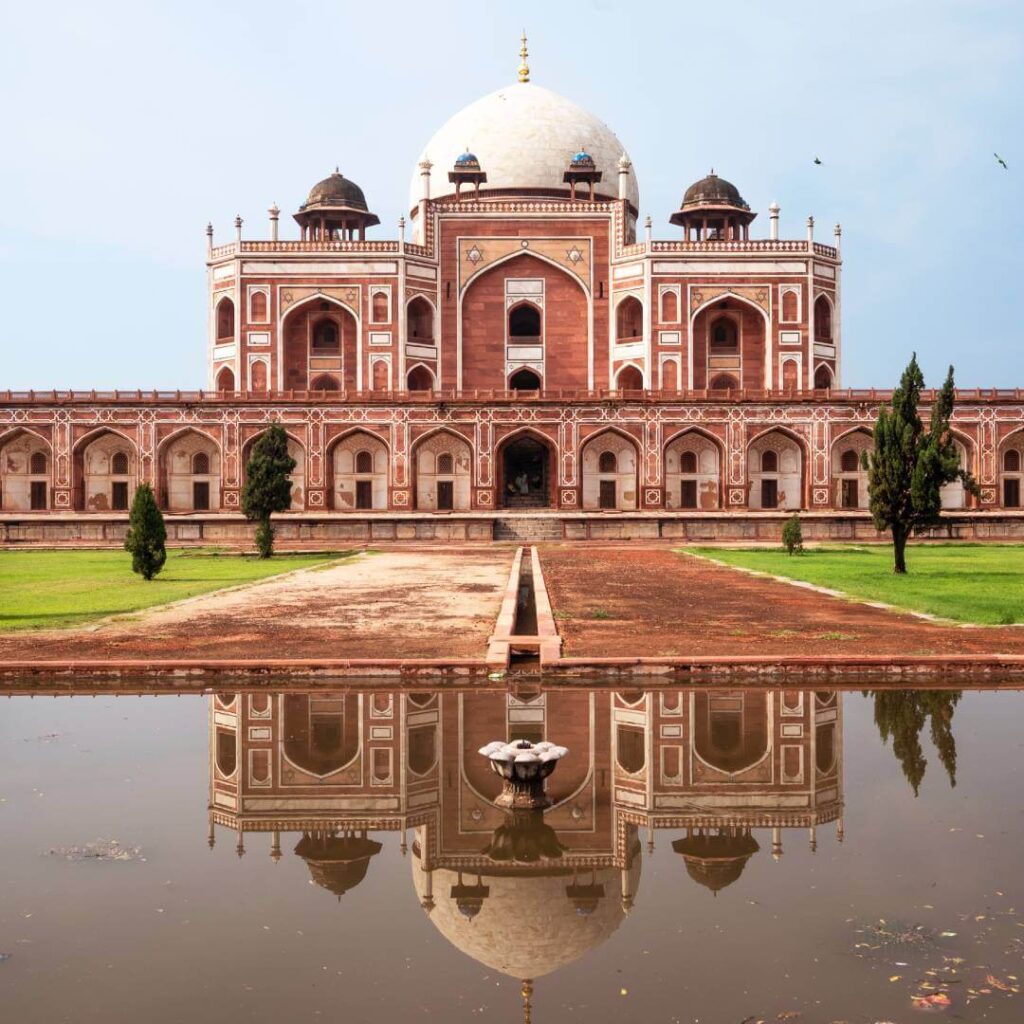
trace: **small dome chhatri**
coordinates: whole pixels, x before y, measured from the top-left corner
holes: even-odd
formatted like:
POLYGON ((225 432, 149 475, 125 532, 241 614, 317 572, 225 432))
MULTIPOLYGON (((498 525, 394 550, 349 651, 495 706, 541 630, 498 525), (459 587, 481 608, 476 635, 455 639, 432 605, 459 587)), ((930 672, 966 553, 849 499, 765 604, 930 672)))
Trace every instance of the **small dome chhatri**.
POLYGON ((691 185, 685 192, 681 209, 686 210, 696 207, 726 207, 747 211, 751 208, 743 199, 737 187, 730 182, 716 175, 713 170, 708 175, 691 185))
POLYGON ((735 185, 715 174, 713 168, 710 173, 691 185, 686 190, 679 210, 671 216, 670 223, 682 226, 687 240, 694 234, 697 241, 733 241, 746 240, 749 236, 749 225, 756 216, 735 185))
POLYGON ((476 155, 468 150, 458 156, 455 162, 455 166, 457 170, 480 170, 480 162, 476 155))
POLYGON ((596 165, 594 159, 589 153, 581 150, 575 153, 570 162, 570 167, 575 169, 586 170, 596 170, 596 165))
POLYGON ((344 177, 337 168, 333 173, 313 186, 305 204, 299 209, 306 210, 312 207, 328 207, 337 208, 342 207, 366 213, 368 209, 363 190, 354 182, 344 177))
POLYGON ((344 177, 336 166, 334 172, 313 186, 306 201, 293 216, 301 227, 303 240, 330 241, 351 240, 357 237, 361 240, 365 238, 365 228, 379 224, 379 218, 369 211, 363 191, 356 183, 344 177))

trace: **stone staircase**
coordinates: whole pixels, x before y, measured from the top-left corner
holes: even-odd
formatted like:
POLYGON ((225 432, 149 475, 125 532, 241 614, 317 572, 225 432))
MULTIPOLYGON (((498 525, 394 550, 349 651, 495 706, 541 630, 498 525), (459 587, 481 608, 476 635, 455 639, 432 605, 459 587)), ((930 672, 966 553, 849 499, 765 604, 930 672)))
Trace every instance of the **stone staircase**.
POLYGON ((504 501, 505 508, 512 511, 534 510, 543 509, 548 507, 548 501, 542 494, 531 494, 521 495, 517 494, 515 495, 506 495, 504 501))
POLYGON ((541 515, 526 515, 518 516, 500 516, 494 520, 493 536, 495 540, 510 540, 530 543, 540 541, 561 540, 563 535, 561 519, 555 516, 541 515))

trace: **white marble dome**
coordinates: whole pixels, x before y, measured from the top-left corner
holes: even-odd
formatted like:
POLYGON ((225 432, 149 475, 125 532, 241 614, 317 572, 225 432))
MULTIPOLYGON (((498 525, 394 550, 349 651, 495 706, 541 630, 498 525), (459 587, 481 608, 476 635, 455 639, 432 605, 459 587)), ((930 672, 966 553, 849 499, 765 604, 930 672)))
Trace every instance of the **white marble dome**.
MULTIPOLYGON (((454 115, 432 137, 419 156, 417 165, 425 159, 432 163, 431 198, 436 198, 455 193, 447 177, 459 156, 468 150, 477 156, 487 180, 480 189, 552 189, 569 192, 563 176, 573 156, 581 150, 592 156, 603 176, 596 188, 599 195, 617 197, 619 161, 626 151, 608 125, 573 102, 542 87, 528 82, 512 84, 480 99, 454 115)), ((417 206, 421 193, 420 167, 415 166, 410 185, 410 210, 417 206)), ((627 195, 634 208, 638 208, 639 198, 636 174, 630 169, 627 195)))
MULTIPOLYGON (((571 963, 608 940, 626 917, 622 904, 621 871, 611 866, 596 869, 595 880, 606 892, 592 912, 581 916, 566 893, 566 886, 573 882, 572 874, 561 873, 555 868, 517 876, 484 874, 484 884, 490 889, 478 914, 470 919, 459 912, 455 899, 448 894, 460 878, 455 871, 441 868, 433 871, 433 908, 429 919, 447 940, 467 955, 490 968, 518 979, 538 979, 571 963)), ((412 857, 413 881, 421 901, 425 892, 425 874, 420 868, 419 857, 412 857)), ((638 892, 642 858, 638 850, 628 873, 633 896, 638 892)), ((590 870, 580 873, 585 883, 590 882, 590 870)), ((475 881, 476 875, 468 871, 464 877, 475 881)))

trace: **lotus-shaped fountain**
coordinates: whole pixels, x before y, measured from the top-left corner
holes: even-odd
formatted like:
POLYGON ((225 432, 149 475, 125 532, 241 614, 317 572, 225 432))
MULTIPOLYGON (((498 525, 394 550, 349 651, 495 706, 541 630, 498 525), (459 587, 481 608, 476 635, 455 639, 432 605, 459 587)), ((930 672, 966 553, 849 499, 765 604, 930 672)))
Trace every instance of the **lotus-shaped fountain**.
POLYGON ((552 802, 544 793, 544 781, 553 771, 559 760, 567 754, 567 748, 544 741, 534 744, 524 739, 507 743, 495 741, 481 748, 478 752, 489 759, 493 771, 503 778, 503 790, 494 803, 501 807, 534 809, 548 807, 552 802))

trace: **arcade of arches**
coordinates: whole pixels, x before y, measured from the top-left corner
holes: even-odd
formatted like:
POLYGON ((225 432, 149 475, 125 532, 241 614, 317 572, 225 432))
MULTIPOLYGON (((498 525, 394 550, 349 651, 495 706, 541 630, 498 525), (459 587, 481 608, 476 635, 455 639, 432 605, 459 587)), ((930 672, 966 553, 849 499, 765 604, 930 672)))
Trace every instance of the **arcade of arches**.
MULTIPOLYGON (((732 507, 756 511, 786 511, 822 507, 839 511, 868 511, 868 481, 864 461, 873 441, 868 424, 839 434, 830 444, 826 462, 811 474, 806 433, 774 426, 754 434, 738 455, 726 459, 727 432, 666 423, 660 454, 647 454, 636 432, 598 427, 581 430, 574 451, 565 452, 547 429, 529 427, 493 431, 493 456, 476 449, 477 436, 454 424, 410 439, 408 477, 396 476, 393 431, 377 426, 329 434, 323 457, 312 456, 301 440, 301 424, 289 429, 288 451, 294 460, 291 511, 356 512, 566 509, 594 512, 659 508, 674 512, 711 512, 732 507), (488 490, 481 488, 483 469, 491 474, 488 490)), ((72 509, 81 512, 127 512, 140 479, 152 483, 161 507, 171 513, 215 512, 235 508, 255 432, 248 431, 233 461, 226 464, 223 435, 217 428, 183 427, 158 442, 154 459, 144 459, 130 433, 103 427, 82 436, 73 447, 70 463, 72 509)), ((0 436, 0 512, 46 512, 55 508, 56 462, 46 438, 32 430, 17 428, 0 436)), ((996 456, 998 503, 1011 510, 1024 504, 1024 430, 1007 436, 996 456)), ((942 508, 952 511, 977 507, 979 499, 956 480, 941 489, 942 508)), ((976 448, 968 436, 957 433, 954 439, 962 466, 977 475, 976 448)))

